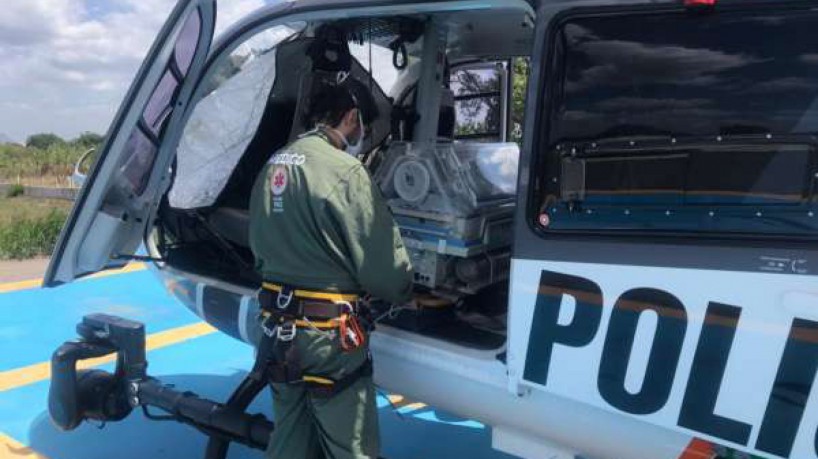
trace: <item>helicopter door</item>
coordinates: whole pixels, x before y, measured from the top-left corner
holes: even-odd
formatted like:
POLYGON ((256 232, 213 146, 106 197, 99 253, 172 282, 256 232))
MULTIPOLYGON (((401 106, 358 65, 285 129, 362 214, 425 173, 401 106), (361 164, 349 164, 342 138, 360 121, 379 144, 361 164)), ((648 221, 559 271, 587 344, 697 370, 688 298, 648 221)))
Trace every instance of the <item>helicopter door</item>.
MULTIPOLYGON (((818 125, 818 86, 777 92, 774 82, 812 78, 815 70, 802 57, 818 47, 818 38, 797 39, 818 25, 818 13, 805 7, 767 9, 747 4, 705 15, 691 15, 680 2, 676 9, 576 9, 554 18, 540 13, 537 46, 528 100, 539 102, 527 113, 525 134, 512 266, 508 356, 511 392, 555 395, 620 416, 623 423, 649 423, 685 438, 703 439, 724 457, 817 458, 818 399, 815 395, 818 358, 818 150, 814 135, 818 125), (768 37, 763 50, 751 44, 753 35, 768 37), (758 95, 750 98, 743 88, 752 88, 758 95), (742 80, 742 88, 723 83, 742 80)), ((678 458, 661 444, 646 444, 645 458, 678 458)))
POLYGON ((216 0, 179 0, 149 52, 111 125, 104 144, 77 198, 55 248, 44 282, 45 287, 55 286, 98 271, 125 265, 139 246, 147 226, 150 213, 161 194, 159 183, 167 169, 168 158, 173 153, 162 145, 165 134, 178 124, 195 81, 202 70, 214 34, 216 0))

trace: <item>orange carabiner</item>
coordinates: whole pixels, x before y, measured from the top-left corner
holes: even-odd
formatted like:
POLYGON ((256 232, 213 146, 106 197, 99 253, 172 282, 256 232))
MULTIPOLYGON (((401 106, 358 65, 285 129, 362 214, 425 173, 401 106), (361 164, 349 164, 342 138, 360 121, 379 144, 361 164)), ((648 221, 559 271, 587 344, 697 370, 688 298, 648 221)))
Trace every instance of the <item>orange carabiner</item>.
POLYGON ((355 317, 348 314, 343 314, 341 317, 339 329, 340 337, 340 342, 342 350, 347 353, 351 353, 364 345, 366 340, 363 330, 355 317))

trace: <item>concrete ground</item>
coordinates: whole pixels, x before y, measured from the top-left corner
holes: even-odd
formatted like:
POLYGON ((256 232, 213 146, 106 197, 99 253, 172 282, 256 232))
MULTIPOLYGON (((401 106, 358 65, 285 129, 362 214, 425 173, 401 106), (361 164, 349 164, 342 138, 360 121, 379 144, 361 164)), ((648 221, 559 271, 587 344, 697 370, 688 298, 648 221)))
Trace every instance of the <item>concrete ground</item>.
MULTIPOLYGON (((5 281, 0 287, 0 321, 0 459, 92 459, 101 458, 143 459, 200 458, 207 439, 196 430, 178 423, 150 421, 140 412, 134 412, 125 421, 104 425, 86 423, 71 432, 59 432, 50 421, 47 411, 51 353, 63 342, 75 337, 74 327, 83 315, 97 311, 145 322, 148 334, 150 374, 166 382, 216 400, 224 400, 241 379, 252 363, 253 349, 220 333, 203 323, 168 294, 160 282, 141 265, 133 265, 122 272, 82 280, 54 289, 40 289, 38 280, 18 280, 26 275, 42 276, 45 263, 41 260, 17 265, 1 265, 5 281)), ((417 401, 405 400, 396 394, 378 399, 383 450, 382 455, 390 459, 428 459, 443 458, 506 459, 511 457, 492 450, 490 429, 477 422, 448 415, 417 401)), ((272 416, 270 394, 264 394, 250 410, 272 416)), ((260 451, 232 447, 229 458, 262 458, 260 451)), ((99 368, 111 370, 110 360, 93 363, 99 368)))
POLYGON ((0 283, 4 283, 16 281, 29 280, 40 278, 43 276, 48 265, 49 258, 37 258, 33 259, 20 261, 14 260, 4 260, 0 261, 0 283))

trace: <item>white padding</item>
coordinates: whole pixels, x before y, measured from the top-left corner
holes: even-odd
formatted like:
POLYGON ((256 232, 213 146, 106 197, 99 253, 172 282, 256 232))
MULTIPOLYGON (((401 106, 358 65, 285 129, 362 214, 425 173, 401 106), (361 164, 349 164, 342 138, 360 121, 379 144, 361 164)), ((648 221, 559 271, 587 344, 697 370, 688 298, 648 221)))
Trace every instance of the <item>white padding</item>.
POLYGON ((211 206, 224 188, 231 174, 257 131, 275 80, 276 64, 276 52, 274 50, 259 56, 252 54, 246 58, 251 60, 243 64, 240 73, 230 78, 216 90, 201 100, 194 110, 184 132, 177 154, 177 175, 169 196, 171 206, 180 210, 211 206))

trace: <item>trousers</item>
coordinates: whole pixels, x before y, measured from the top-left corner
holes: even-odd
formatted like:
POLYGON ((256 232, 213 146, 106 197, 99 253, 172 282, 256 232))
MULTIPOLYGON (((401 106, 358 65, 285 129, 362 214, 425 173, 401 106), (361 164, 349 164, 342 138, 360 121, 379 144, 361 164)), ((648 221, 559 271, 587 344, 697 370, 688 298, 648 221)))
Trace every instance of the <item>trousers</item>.
MULTIPOLYGON (((360 377, 354 384, 329 398, 313 396, 307 388, 296 384, 272 384, 275 427, 264 457, 274 459, 377 459, 379 452, 379 430, 375 388, 371 377, 360 377)), ((338 379, 355 370, 367 360, 368 348, 364 346, 350 353, 342 352, 337 330, 316 330, 308 328, 299 328, 293 343, 297 351, 305 374, 338 379)))

